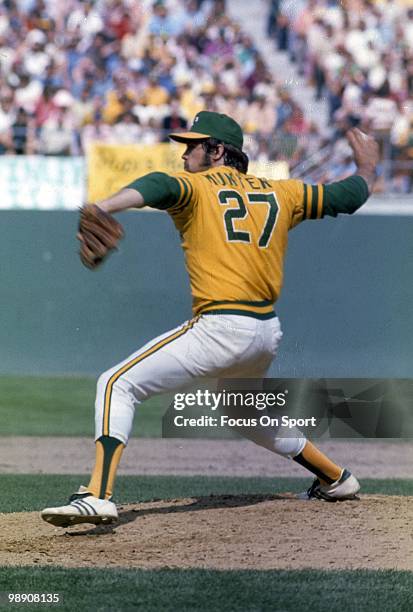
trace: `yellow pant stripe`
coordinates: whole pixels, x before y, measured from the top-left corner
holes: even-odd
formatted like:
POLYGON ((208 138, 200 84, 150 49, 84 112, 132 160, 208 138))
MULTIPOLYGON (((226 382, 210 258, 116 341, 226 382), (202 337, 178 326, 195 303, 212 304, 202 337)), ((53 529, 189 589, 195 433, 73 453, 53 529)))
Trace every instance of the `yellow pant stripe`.
POLYGON ((103 436, 109 436, 110 408, 113 385, 121 376, 133 367, 166 345, 172 342, 183 335, 192 328, 195 323, 199 320, 199 315, 186 324, 184 327, 176 332, 160 341, 140 355, 125 364, 111 376, 106 386, 104 401, 103 428, 103 436))

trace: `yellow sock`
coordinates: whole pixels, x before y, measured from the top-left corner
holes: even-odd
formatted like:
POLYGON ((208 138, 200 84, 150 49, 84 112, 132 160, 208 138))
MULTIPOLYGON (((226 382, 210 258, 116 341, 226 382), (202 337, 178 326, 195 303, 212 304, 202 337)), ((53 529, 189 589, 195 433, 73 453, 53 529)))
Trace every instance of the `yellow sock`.
POLYGON ((95 497, 108 499, 112 496, 113 488, 117 470, 125 445, 119 440, 113 437, 107 436, 103 436, 96 441, 96 454, 95 465, 87 488, 95 497))
POLYGON ((314 445, 308 440, 302 452, 293 459, 313 473, 319 478, 322 483, 331 484, 340 478, 343 470, 344 469, 332 461, 314 445))

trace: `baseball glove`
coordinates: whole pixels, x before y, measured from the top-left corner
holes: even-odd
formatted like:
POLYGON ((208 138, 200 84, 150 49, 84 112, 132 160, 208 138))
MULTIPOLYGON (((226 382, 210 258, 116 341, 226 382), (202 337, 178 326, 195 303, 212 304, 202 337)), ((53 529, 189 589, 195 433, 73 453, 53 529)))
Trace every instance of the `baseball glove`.
POLYGON ((77 237, 80 242, 80 258, 83 264, 92 270, 102 263, 102 262, 112 250, 116 249, 119 242, 124 237, 124 232, 121 224, 110 214, 93 204, 94 205, 86 205, 80 209, 79 231, 77 237))

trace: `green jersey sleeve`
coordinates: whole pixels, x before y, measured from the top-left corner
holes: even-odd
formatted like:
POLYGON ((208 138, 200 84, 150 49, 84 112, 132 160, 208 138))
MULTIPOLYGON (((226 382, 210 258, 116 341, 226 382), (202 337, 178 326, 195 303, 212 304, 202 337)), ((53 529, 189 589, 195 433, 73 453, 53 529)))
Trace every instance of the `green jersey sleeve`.
POLYGON ((167 210, 185 204, 189 198, 189 186, 184 180, 174 177, 162 172, 153 172, 135 180, 126 186, 126 188, 134 189, 140 192, 147 206, 161 210, 167 210))
POLYGON ((341 181, 324 185, 323 211, 323 215, 336 217, 338 213, 352 214, 366 202, 369 196, 369 191, 367 183, 361 176, 353 175, 341 181))
POLYGON ((339 214, 352 214, 365 203, 369 196, 368 186, 365 180, 361 176, 353 175, 343 180, 329 184, 322 184, 314 185, 302 183, 303 189, 302 199, 298 198, 292 226, 306 219, 319 219, 325 216, 330 216, 335 217, 339 214))

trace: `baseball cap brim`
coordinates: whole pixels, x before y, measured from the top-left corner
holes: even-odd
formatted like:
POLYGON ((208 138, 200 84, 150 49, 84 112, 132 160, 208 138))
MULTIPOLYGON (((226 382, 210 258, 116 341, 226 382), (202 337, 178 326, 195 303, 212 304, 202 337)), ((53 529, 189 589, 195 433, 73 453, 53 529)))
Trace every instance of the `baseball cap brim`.
POLYGON ((169 134, 169 138, 170 138, 175 141, 185 143, 192 140, 202 140, 210 138, 210 136, 206 134, 202 133, 194 132, 190 131, 192 132, 175 133, 169 134))

